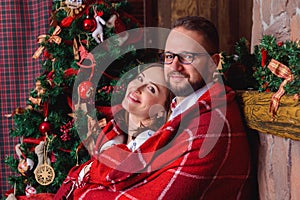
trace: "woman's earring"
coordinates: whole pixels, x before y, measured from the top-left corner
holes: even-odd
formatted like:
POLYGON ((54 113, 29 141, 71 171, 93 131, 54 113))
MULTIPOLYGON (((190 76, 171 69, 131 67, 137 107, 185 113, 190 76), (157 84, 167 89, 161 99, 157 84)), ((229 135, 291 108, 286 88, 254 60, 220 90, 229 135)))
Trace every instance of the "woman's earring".
POLYGON ((166 117, 166 112, 167 111, 163 110, 159 112, 158 111, 156 118, 159 118, 166 117))
POLYGON ((153 104, 149 110, 149 116, 152 118, 156 118, 154 117, 158 118, 163 117, 165 112, 165 108, 162 105, 158 104, 154 104, 154 106, 153 104))

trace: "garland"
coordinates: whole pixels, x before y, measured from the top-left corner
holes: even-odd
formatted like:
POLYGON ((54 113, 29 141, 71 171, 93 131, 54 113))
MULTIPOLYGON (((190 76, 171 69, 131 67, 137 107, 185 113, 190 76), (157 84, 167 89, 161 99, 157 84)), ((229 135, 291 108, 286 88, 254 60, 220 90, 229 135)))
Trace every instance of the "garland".
POLYGON ((272 60, 275 60, 289 69, 293 77, 291 81, 287 82, 283 87, 286 94, 291 94, 296 96, 297 98, 300 93, 300 41, 278 41, 274 36, 268 35, 264 35, 259 44, 254 47, 254 52, 250 54, 249 42, 243 37, 235 46, 235 54, 231 55, 226 55, 226 53, 222 53, 223 59, 223 67, 221 71, 224 75, 224 79, 233 89, 252 89, 257 90, 260 92, 277 92, 285 78, 279 76, 276 73, 272 72, 268 66, 272 60))

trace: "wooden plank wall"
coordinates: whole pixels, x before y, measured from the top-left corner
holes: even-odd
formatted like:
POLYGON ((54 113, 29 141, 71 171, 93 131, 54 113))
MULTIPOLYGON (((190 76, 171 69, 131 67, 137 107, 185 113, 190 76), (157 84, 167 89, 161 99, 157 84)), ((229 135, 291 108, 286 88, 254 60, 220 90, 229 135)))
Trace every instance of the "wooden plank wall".
POLYGON ((179 17, 189 15, 196 15, 203 16, 211 20, 215 24, 219 31, 220 37, 220 50, 230 53, 233 53, 235 43, 242 37, 246 37, 251 43, 252 17, 253 0, 211 0, 134 0, 128 0, 132 8, 130 11, 141 23, 143 25, 147 27, 156 27, 170 28, 172 22, 179 17))
POLYGON ((236 0, 191 0, 165 0, 157 2, 158 10, 158 27, 170 28, 172 21, 179 17, 189 15, 196 15, 203 16, 211 20, 217 27, 219 31, 220 37, 220 49, 229 53, 233 53, 233 47, 236 42, 242 37, 246 37, 249 41, 251 40, 252 18, 252 0, 242 0, 244 1, 236 0))

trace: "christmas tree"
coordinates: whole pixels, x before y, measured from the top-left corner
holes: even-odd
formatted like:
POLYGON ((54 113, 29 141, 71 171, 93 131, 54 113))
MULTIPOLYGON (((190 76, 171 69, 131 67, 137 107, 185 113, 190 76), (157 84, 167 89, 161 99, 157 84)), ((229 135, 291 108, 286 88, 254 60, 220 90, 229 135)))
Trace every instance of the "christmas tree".
POLYGON ((116 2, 101 0, 92 0, 62 1, 54 0, 51 16, 51 27, 47 33, 38 37, 39 47, 33 55, 33 59, 40 59, 43 73, 36 79, 35 87, 31 90, 26 108, 17 108, 13 114, 14 126, 9 135, 16 137, 21 141, 15 146, 16 155, 8 157, 5 161, 15 173, 16 175, 10 178, 10 184, 15 187, 15 195, 30 195, 36 193, 55 193, 65 178, 70 168, 87 160, 91 157, 82 145, 82 139, 88 135, 86 130, 90 131, 89 122, 90 116, 96 116, 100 126, 104 125, 107 118, 106 108, 118 103, 118 98, 111 100, 112 93, 118 93, 122 96, 122 85, 117 85, 117 81, 121 75, 139 63, 143 54, 141 50, 135 49, 133 44, 142 40, 139 31, 134 36, 123 31, 140 27, 139 21, 124 11, 130 6, 127 2, 116 2), (85 136, 79 135, 81 131, 86 133, 85 136), (113 38, 108 42, 104 42, 108 38, 113 38), (124 56, 120 52, 127 52, 124 56), (98 44, 103 44, 100 48, 98 44), (109 60, 114 60, 110 64, 109 60))

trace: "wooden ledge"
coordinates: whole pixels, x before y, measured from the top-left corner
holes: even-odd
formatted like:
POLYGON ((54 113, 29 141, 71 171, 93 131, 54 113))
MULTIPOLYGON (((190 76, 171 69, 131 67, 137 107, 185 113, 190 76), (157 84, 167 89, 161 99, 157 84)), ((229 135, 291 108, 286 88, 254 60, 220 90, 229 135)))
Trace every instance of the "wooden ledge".
POLYGON ((269 107, 271 98, 274 93, 260 93, 256 91, 237 91, 237 95, 247 124, 250 128, 266 134, 273 134, 279 136, 296 140, 300 140, 300 104, 299 100, 294 100, 292 95, 285 95, 281 98, 278 111, 273 122, 271 118, 271 113, 269 113, 269 107))

